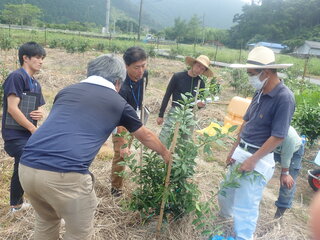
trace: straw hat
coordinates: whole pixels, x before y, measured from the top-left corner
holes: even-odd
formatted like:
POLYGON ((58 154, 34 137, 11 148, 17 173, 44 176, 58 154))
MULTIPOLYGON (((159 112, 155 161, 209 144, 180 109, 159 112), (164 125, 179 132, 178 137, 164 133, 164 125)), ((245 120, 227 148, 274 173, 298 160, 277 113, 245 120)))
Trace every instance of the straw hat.
POLYGON ((275 61, 275 56, 273 51, 269 48, 261 46, 257 47, 256 47, 249 52, 247 62, 246 64, 231 64, 230 67, 235 68, 243 68, 262 69, 276 69, 287 68, 293 65, 294 64, 276 64, 275 61))
POLYGON ((211 77, 213 77, 213 73, 211 69, 210 68, 210 60, 207 56, 203 55, 201 55, 196 58, 197 59, 187 56, 185 59, 186 64, 192 67, 195 62, 197 62, 201 64, 207 68, 207 70, 202 74, 210 78, 211 77))

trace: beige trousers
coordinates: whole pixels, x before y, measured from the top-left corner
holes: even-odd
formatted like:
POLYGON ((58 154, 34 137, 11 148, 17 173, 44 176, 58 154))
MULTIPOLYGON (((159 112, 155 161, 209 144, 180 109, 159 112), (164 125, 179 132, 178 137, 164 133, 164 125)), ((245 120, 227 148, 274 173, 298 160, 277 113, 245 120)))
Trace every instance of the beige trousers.
POLYGON ((73 172, 67 173, 63 173, 41 170, 28 167, 21 164, 19 166, 19 176, 22 186, 36 213, 34 240, 55 240, 59 239, 59 232, 61 217, 65 220, 66 231, 63 238, 65 240, 78 240, 91 239, 93 234, 93 225, 94 215, 97 204, 97 200, 95 192, 93 188, 93 180, 90 174, 82 174, 73 172))

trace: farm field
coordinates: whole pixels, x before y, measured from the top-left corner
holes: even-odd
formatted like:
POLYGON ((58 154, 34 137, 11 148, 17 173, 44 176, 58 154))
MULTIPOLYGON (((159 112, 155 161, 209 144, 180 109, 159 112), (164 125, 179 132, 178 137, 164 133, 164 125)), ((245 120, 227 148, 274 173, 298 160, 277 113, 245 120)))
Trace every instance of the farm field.
MULTIPOLYGON (((108 140, 91 166, 91 172, 96 176, 96 183, 95 187, 99 202, 95 220, 95 240, 111 239, 115 240, 119 239, 136 240, 153 239, 158 218, 154 218, 147 222, 143 223, 138 213, 131 212, 121 207, 121 202, 129 197, 134 185, 128 178, 125 182, 124 196, 119 199, 112 197, 110 193, 110 181, 111 161, 113 153, 112 148, 112 142, 108 140)), ((297 191, 293 208, 287 212, 283 218, 275 221, 273 217, 276 210, 274 203, 277 197, 279 186, 279 169, 276 169, 274 176, 265 190, 263 199, 260 208, 260 214, 256 234, 256 240, 269 240, 273 239, 290 240, 310 239, 310 233, 308 227, 308 205, 314 193, 308 184, 306 170, 315 167, 308 162, 304 162, 302 171, 298 179, 297 191)), ((54 97, 59 90, 68 85, 76 83, 85 78, 86 72, 86 65, 89 60, 101 54, 101 52, 89 51, 82 53, 69 54, 60 49, 47 49, 47 55, 41 72, 36 77, 41 83, 46 101, 45 110, 48 115, 54 97)), ((9 240, 32 239, 34 218, 34 213, 32 209, 13 215, 8 214, 9 210, 9 182, 12 170, 12 159, 6 155, 3 149, 3 142, 1 138, 0 146, 0 240, 9 240)), ((150 58, 148 63, 150 75, 145 103, 151 111, 147 126, 158 134, 161 128, 156 123, 156 119, 167 84, 173 73, 185 69, 185 64, 180 61, 157 58, 150 58)), ((217 192, 219 184, 225 171, 225 160, 231 145, 230 140, 227 140, 224 147, 215 146, 213 156, 208 156, 203 154, 198 157, 195 178, 201 192, 201 200, 208 200, 210 191, 217 192)), ((212 121, 218 121, 222 122, 225 115, 228 101, 236 94, 229 85, 231 76, 228 70, 215 68, 214 72, 222 86, 219 102, 208 104, 206 108, 197 112, 200 128, 206 127, 212 121)), ((160 239, 181 240, 198 240, 206 239, 192 224, 193 216, 185 216, 176 222, 164 223, 160 239)), ((212 222, 216 227, 220 227, 221 231, 232 234, 232 223, 218 217, 212 222)), ((15 68, 16 50, 9 50, 5 67, 11 70, 15 68)), ((306 149, 305 160, 313 161, 317 149, 306 149)), ((217 209, 213 207, 212 211, 217 215, 217 209)), ((1 52, 0 61, 3 61, 3 52, 1 52)), ((65 228, 61 227, 61 237, 65 228)))

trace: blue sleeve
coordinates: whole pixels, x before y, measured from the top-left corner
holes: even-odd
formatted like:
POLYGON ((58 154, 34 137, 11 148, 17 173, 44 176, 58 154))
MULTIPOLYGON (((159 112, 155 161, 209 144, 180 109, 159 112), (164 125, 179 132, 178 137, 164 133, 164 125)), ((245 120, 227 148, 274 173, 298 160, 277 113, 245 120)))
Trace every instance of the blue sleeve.
POLYGON ((126 102, 120 121, 119 126, 124 126, 130 133, 133 132, 134 132, 139 129, 142 125, 142 124, 136 113, 136 111, 127 103, 126 102))
POLYGON ((39 84, 39 87, 40 91, 39 89, 40 97, 39 106, 41 106, 45 104, 45 102, 42 92, 41 86, 39 84))
POLYGON ((24 80, 21 74, 17 73, 18 72, 14 72, 10 74, 6 80, 3 86, 4 88, 4 93, 5 97, 7 97, 12 94, 14 94, 15 95, 21 99, 25 88, 24 80))
POLYGON ((295 108, 295 104, 294 99, 292 95, 288 95, 283 97, 282 97, 277 105, 277 106, 272 124, 271 136, 279 137, 280 138, 284 138, 287 136, 289 128, 295 108))

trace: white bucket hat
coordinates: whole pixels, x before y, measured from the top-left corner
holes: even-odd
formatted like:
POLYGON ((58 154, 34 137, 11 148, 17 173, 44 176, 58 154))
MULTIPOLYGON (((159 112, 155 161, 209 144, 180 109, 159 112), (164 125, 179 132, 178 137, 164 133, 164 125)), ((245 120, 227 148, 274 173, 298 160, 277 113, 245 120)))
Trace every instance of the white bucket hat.
POLYGON ((187 56, 185 59, 186 64, 192 67, 195 62, 197 62, 201 64, 207 68, 207 70, 202 74, 210 78, 213 77, 213 73, 211 69, 210 68, 210 60, 207 56, 203 55, 201 55, 196 58, 194 58, 187 56))
POLYGON ((276 69, 287 68, 293 65, 294 64, 275 64, 275 56, 273 51, 269 48, 262 46, 258 46, 260 47, 256 47, 249 52, 246 64, 231 64, 230 67, 233 68, 242 68, 261 69, 276 69))

